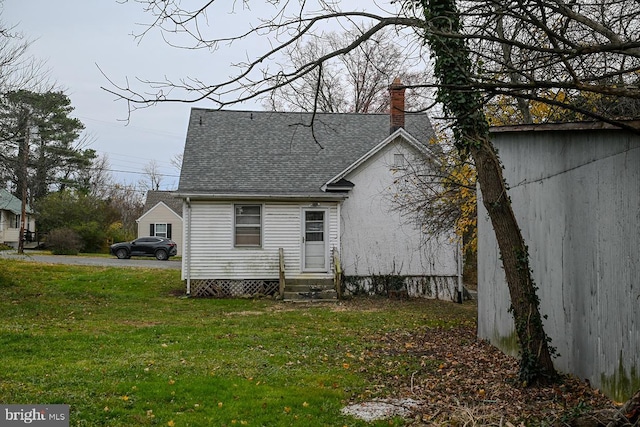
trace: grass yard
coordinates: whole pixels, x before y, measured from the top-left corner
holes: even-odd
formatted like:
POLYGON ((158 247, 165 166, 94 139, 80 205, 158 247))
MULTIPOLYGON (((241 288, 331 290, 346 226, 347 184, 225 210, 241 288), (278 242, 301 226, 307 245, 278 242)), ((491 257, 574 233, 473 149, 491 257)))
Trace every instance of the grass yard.
POLYGON ((71 404, 71 426, 325 426, 402 425, 402 419, 369 424, 339 413, 348 402, 394 394, 387 380, 410 382, 412 372, 438 370, 444 361, 389 350, 384 337, 418 333, 431 328, 475 325, 475 305, 422 300, 397 302, 379 299, 317 305, 302 305, 263 300, 223 300, 183 298, 179 271, 126 268, 103 268, 44 264, 0 259, 0 402, 7 404, 71 404))

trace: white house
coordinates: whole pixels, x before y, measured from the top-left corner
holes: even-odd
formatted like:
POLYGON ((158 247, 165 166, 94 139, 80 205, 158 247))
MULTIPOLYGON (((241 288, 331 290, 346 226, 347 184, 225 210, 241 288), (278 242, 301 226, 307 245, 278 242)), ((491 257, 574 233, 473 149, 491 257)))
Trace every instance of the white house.
MULTIPOLYGON (((541 304, 545 330, 560 355, 554 362, 558 370, 584 378, 616 400, 625 402, 640 386, 640 138, 637 133, 598 123, 555 124, 512 126, 493 129, 492 140, 499 152, 514 211, 529 249, 531 265, 541 304)), ((493 230, 484 207, 478 202, 478 334, 509 353, 516 353, 518 349, 510 306, 510 299, 493 230)), ((626 124, 640 128, 640 121, 626 124)))
POLYGON ((181 257, 183 241, 182 200, 175 198, 172 192, 166 191, 148 191, 146 197, 145 204, 142 216, 136 220, 138 227, 138 238, 149 236, 165 237, 173 240, 177 245, 177 255, 181 257))
POLYGON ((433 134, 427 115, 404 115, 403 106, 395 108, 391 118, 386 114, 362 114, 296 113, 192 109, 186 141, 179 187, 175 194, 184 200, 184 243, 182 273, 188 292, 194 295, 229 295, 277 292, 279 284, 306 286, 307 292, 297 290, 298 295, 312 297, 332 283, 339 267, 344 276, 347 292, 356 290, 371 292, 382 284, 384 291, 402 287, 410 295, 455 299, 458 285, 457 246, 449 234, 426 240, 421 230, 395 207, 393 201, 396 181, 410 164, 427 164, 434 156, 427 143, 433 134))
MULTIPOLYGON (((0 243, 18 248, 21 224, 21 215, 22 209, 21 200, 17 198, 4 189, 0 189, 0 243)), ((32 214, 32 210, 27 206, 26 210, 27 216, 25 224, 25 232, 27 240, 35 234, 35 219, 32 214)))

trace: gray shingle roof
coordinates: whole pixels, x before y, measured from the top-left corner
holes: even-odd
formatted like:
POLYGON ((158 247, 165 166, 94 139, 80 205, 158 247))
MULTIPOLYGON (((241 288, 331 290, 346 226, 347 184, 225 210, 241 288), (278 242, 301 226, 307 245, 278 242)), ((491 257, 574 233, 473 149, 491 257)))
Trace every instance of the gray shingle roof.
MULTIPOLYGON (((192 108, 188 129, 178 192, 187 193, 245 194, 307 194, 320 192, 320 187, 389 136, 390 120, 388 114, 350 114, 316 113, 313 130, 317 143, 314 139, 310 125, 312 113, 273 112, 269 111, 229 111, 192 108)), ((425 114, 407 115, 405 128, 412 136, 426 144, 433 133, 429 119, 425 114)))
POLYGON ((145 213, 155 206, 160 202, 164 202, 168 207, 181 217, 182 215, 182 200, 173 196, 173 193, 168 191, 147 191, 146 199, 143 212, 145 213))

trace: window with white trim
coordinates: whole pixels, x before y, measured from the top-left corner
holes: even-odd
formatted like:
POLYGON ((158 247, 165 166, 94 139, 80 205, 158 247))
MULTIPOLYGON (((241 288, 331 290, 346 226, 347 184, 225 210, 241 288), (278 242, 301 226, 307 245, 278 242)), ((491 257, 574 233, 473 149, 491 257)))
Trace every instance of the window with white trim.
POLYGON ((16 214, 13 218, 12 224, 11 224, 13 228, 19 229, 21 225, 21 216, 20 214, 16 214))
POLYGON ((395 153, 397 154, 394 154, 394 162, 393 167, 397 169, 403 169, 406 167, 404 154, 399 153, 395 153))
POLYGON ((158 237, 167 237, 167 224, 155 224, 155 236, 158 237))
POLYGON ((261 247, 262 224, 261 219, 261 205, 235 205, 234 237, 235 247, 261 247))
POLYGON ((171 232, 172 227, 170 223, 150 223, 150 231, 149 235, 157 237, 167 238, 172 239, 171 232))

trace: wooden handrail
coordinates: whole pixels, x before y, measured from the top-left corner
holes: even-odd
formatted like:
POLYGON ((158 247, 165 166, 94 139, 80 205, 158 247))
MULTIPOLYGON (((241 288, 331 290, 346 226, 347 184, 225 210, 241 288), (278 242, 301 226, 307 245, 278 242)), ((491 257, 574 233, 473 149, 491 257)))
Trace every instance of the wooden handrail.
POLYGON ((333 248, 333 254, 334 276, 334 285, 336 292, 337 297, 339 300, 342 299, 342 272, 339 254, 337 248, 333 248))

